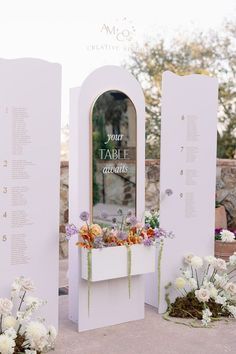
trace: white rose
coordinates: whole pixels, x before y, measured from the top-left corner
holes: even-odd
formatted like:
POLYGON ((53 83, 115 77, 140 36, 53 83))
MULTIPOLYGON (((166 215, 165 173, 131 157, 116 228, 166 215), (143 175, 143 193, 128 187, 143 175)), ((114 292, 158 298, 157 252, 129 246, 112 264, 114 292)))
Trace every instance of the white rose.
POLYGON ((202 288, 198 289, 200 290, 195 290, 195 295, 199 302, 206 302, 208 301, 210 297, 210 293, 209 290, 202 288))
POLYGON ((227 270, 227 268, 226 261, 220 258, 216 258, 212 265, 213 265, 213 266, 216 270, 223 271, 227 270))
POLYGON ((21 282, 21 287, 22 291, 34 291, 35 289, 33 282, 28 278, 26 278, 22 277, 21 282))
POLYGON ((193 256, 190 263, 192 267, 197 269, 202 267, 203 265, 203 261, 201 257, 197 256, 193 256))
POLYGON ((0 353, 3 354, 12 354, 14 353, 15 341, 11 338, 8 336, 4 334, 0 335, 0 353))
POLYGON ((175 286, 179 289, 180 289, 184 288, 186 284, 186 280, 182 277, 177 277, 179 278, 176 278, 175 282, 175 286))
POLYGON ((216 259, 214 256, 207 256, 204 258, 207 263, 211 265, 212 264, 213 264, 216 259))
POLYGON ((236 284, 232 282, 230 282, 226 284, 225 289, 225 290, 231 294, 232 295, 236 295, 236 284))
POLYGON ((189 254, 184 257, 184 261, 186 264, 190 264, 191 263, 191 259, 195 256, 193 254, 189 254))
POLYGON ((197 289, 197 286, 198 288, 197 282, 195 278, 190 278, 189 281, 189 283, 192 289, 195 289, 193 290, 197 289))
POLYGON ((5 330, 11 328, 15 328, 17 322, 15 318, 16 317, 10 316, 6 316, 5 318, 4 316, 3 323, 3 327, 5 330))
POLYGON ((0 298, 0 315, 9 315, 11 312, 13 307, 13 303, 9 299, 5 298, 6 299, 0 298))
POLYGON ((231 242, 235 241, 235 237, 234 233, 229 231, 230 230, 222 230, 220 233, 221 238, 222 242, 231 242))

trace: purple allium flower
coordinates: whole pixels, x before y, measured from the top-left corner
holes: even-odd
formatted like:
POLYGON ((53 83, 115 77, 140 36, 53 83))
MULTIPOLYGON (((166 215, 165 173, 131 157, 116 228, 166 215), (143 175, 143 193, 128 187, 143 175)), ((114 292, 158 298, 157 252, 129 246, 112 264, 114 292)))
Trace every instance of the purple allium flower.
POLYGON ((149 229, 150 227, 150 223, 145 223, 145 229, 149 229))
POLYGON ((108 217, 108 213, 104 211, 101 213, 101 217, 106 220, 108 217))
POLYGON ((145 238, 143 241, 144 246, 149 246, 153 245, 153 242, 151 238, 145 238))
POLYGON ((157 238, 160 236, 160 233, 158 228, 155 228, 154 231, 154 237, 157 238))
POLYGON ((131 216, 128 221, 131 225, 131 226, 135 226, 137 223, 137 218, 135 216, 131 216))
POLYGON ((78 230, 74 224, 69 224, 67 225, 66 226, 66 238, 68 241, 71 237, 73 235, 78 233, 78 230))
POLYGON ((117 236, 117 237, 119 240, 123 240, 127 239, 127 234, 126 233, 122 231, 118 231, 117 236))
POLYGON ((121 208, 120 207, 117 211, 117 215, 120 216, 124 215, 123 214, 123 212, 121 208))
POLYGON ((132 210, 128 210, 127 215, 129 217, 131 217, 133 213, 133 211, 132 210))
POLYGON ((89 218, 89 213, 85 211, 83 211, 80 215, 80 219, 83 221, 87 222, 89 218))

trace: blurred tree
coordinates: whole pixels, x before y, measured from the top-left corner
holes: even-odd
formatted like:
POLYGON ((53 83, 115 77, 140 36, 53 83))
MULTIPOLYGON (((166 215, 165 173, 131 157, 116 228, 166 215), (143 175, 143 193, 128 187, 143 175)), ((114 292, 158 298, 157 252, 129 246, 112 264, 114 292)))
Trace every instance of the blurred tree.
POLYGON ((236 56, 236 22, 228 22, 223 25, 222 31, 218 32, 211 31, 207 33, 195 33, 187 37, 181 34, 175 37, 172 41, 167 43, 162 39, 155 40, 154 42, 147 42, 142 49, 136 49, 132 51, 130 64, 126 65, 142 85, 146 100, 146 141, 147 145, 146 154, 146 158, 155 158, 159 157, 160 147, 160 121, 161 109, 160 105, 161 91, 161 76, 164 71, 169 70, 180 75, 185 75, 195 73, 213 76, 217 76, 219 80, 219 116, 218 139, 218 157, 225 158, 234 158, 236 147, 236 56))

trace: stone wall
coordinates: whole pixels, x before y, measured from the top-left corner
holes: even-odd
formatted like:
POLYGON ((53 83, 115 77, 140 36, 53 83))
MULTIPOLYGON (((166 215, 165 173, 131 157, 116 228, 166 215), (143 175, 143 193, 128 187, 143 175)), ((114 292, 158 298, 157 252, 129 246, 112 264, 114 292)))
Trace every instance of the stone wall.
MULTIPOLYGON (((236 160, 230 160, 218 159, 217 162, 216 191, 216 199, 225 206, 227 213, 228 227, 236 229, 236 160)), ((60 253, 61 259, 68 256, 67 242, 65 240, 65 225, 68 221, 68 173, 69 165, 67 161, 63 161, 61 164, 61 189, 60 193, 61 197, 60 224, 60 253)), ((160 164, 159 160, 146 160, 146 210, 152 208, 159 209, 159 188, 160 168, 160 164)))

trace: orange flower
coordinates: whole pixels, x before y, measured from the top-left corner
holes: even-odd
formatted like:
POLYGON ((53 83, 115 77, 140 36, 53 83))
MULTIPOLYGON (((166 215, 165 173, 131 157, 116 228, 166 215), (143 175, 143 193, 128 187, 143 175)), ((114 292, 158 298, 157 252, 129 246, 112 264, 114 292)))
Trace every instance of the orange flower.
POLYGON ((148 238, 149 237, 153 237, 154 235, 154 230, 151 228, 150 227, 147 231, 148 238))

